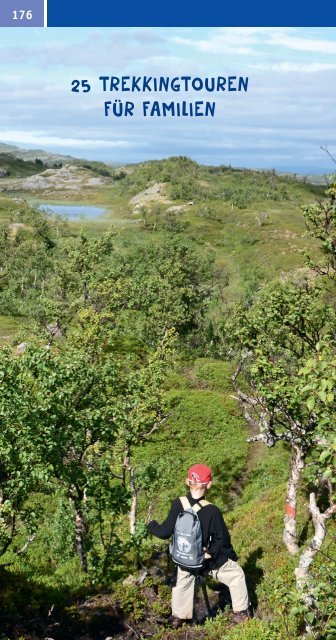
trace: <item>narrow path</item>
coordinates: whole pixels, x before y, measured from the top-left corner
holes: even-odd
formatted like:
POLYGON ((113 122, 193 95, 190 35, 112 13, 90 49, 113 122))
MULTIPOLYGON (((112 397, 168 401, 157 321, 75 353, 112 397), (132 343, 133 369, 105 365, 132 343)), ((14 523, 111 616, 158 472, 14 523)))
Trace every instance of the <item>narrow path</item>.
MULTIPOLYGON (((242 475, 237 480, 233 486, 230 492, 230 496, 232 503, 232 508, 242 496, 244 488, 249 480, 251 472, 253 471, 260 460, 262 459, 264 451, 264 447, 263 443, 259 442, 253 442, 249 444, 249 451, 247 459, 246 466, 242 475)), ((251 431, 250 435, 253 435, 251 431)))

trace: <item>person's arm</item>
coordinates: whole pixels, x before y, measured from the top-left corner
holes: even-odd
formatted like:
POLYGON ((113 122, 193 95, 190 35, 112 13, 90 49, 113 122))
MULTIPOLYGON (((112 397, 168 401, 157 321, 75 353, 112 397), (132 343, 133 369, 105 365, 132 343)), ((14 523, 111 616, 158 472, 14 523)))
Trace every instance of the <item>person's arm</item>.
POLYGON ((168 539, 173 533, 177 517, 183 510, 181 502, 178 498, 173 501, 167 517, 162 523, 161 525, 155 520, 149 522, 147 526, 150 533, 162 539, 168 539))
POLYGON ((232 560, 237 560, 237 555, 232 546, 229 532, 219 509, 216 509, 209 530, 211 538, 209 545, 209 552, 213 560, 216 561, 218 557, 224 553, 226 557, 232 560))

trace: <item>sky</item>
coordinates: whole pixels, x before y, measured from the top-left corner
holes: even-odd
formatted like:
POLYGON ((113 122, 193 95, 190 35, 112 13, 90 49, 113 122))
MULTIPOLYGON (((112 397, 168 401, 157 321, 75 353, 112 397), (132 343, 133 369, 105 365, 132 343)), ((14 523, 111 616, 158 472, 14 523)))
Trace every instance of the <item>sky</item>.
POLYGON ((26 148, 37 148, 105 162, 128 163, 183 154, 203 164, 230 164, 237 167, 274 169, 302 173, 329 173, 335 169, 331 159, 321 147, 325 147, 336 157, 336 28, 273 27, 153 28, 49 28, 0 28, 0 141, 26 148), (104 94, 99 78, 103 76, 184 76, 206 77, 249 76, 248 92, 221 92, 215 94, 204 92, 145 94, 104 94), (207 100, 216 102, 215 116, 206 118, 143 117, 141 107, 142 100, 165 102, 207 100), (104 101, 117 99, 134 101, 135 106, 134 117, 104 116, 104 101), (92 90, 86 94, 70 91, 73 79, 86 79, 92 90))

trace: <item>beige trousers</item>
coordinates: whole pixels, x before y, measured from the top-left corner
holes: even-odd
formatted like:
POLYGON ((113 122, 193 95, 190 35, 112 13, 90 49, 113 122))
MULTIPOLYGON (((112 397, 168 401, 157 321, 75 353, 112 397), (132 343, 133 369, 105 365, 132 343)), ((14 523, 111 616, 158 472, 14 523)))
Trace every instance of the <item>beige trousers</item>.
MULTIPOLYGON (((225 584, 229 588, 231 596, 233 611, 238 612, 246 610, 249 605, 249 601, 244 572, 237 562, 228 559, 227 562, 218 569, 209 571, 210 575, 221 583, 225 584)), ((184 619, 192 619, 193 615, 193 608, 195 581, 195 575, 191 574, 178 566, 176 586, 172 590, 172 616, 184 619)))

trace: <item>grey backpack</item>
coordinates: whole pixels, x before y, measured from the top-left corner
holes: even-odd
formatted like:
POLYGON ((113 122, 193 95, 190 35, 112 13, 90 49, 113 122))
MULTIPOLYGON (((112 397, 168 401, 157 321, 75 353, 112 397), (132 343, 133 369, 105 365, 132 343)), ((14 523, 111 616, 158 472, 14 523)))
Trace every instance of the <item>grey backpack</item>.
POLYGON ((210 503, 205 500, 201 500, 198 504, 191 506, 187 497, 184 496, 180 498, 184 511, 178 515, 175 525, 173 537, 169 549, 173 561, 182 568, 195 570, 203 568, 205 559, 205 552, 203 548, 201 524, 198 515, 199 510, 210 503))

